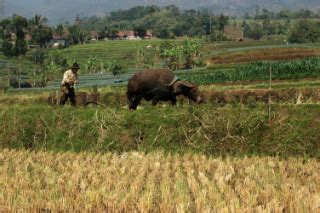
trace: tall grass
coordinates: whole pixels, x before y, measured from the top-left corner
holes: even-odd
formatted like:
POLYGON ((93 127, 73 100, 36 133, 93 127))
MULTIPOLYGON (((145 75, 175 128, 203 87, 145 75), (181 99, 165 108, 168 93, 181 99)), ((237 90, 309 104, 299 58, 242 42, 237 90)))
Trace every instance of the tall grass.
POLYGON ((75 109, 67 107, 63 108, 55 108, 47 106, 19 106, 1 107, 0 116, 0 148, 8 148, 38 150, 67 151, 94 151, 99 152, 114 151, 118 152, 129 151, 144 151, 163 150, 176 153, 194 152, 213 155, 233 155, 237 156, 250 155, 308 156, 320 157, 320 150, 318 146, 320 129, 319 110, 319 105, 274 105, 271 120, 267 115, 267 110, 265 106, 248 105, 248 107, 227 105, 223 108, 210 104, 199 106, 188 105, 173 107, 154 107, 146 105, 132 114, 125 108, 81 108, 75 109))

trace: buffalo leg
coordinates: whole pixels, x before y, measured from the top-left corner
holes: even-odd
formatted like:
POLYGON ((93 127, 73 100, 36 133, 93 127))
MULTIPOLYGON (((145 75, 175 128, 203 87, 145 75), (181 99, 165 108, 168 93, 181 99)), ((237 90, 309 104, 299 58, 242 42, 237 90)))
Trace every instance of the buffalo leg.
POLYGON ((133 100, 131 104, 130 106, 129 104, 129 109, 132 110, 136 110, 138 105, 139 105, 140 102, 142 98, 137 98, 133 100))
POLYGON ((133 104, 134 100, 133 96, 129 93, 127 93, 127 95, 128 105, 129 109, 133 109, 133 104))
POLYGON ((171 99, 172 106, 173 104, 175 106, 177 102, 177 100, 175 96, 174 95, 171 99))
POLYGON ((159 103, 159 99, 155 97, 154 99, 153 97, 152 104, 154 106, 155 106, 159 103))

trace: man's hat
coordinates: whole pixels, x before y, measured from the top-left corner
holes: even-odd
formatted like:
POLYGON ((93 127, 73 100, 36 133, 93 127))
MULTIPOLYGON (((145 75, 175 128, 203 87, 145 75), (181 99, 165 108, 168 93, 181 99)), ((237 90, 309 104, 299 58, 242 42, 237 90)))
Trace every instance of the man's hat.
POLYGON ((79 64, 75 62, 75 64, 74 62, 71 68, 72 69, 80 69, 80 68, 79 64))

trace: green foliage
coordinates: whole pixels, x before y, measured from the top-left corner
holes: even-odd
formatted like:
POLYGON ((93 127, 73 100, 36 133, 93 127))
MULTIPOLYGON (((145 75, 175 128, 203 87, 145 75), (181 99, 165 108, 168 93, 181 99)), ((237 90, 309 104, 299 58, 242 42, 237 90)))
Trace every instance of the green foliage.
POLYGON ((181 46, 176 45, 171 41, 167 40, 160 44, 160 58, 164 60, 164 66, 170 69, 171 70, 175 70, 179 69, 180 65, 181 56, 182 54, 182 50, 181 46))
POLYGON ((180 45, 176 44, 173 42, 169 40, 167 40, 161 43, 159 48, 160 56, 161 59, 164 60, 164 66, 168 67, 171 70, 176 70, 182 68, 187 69, 191 69, 195 67, 195 65, 203 65, 203 58, 201 57, 200 50, 200 45, 198 41, 196 40, 187 39, 180 45))
POLYGON ((301 43, 312 42, 316 42, 320 41, 320 21, 314 22, 309 21, 311 20, 304 19, 300 19, 296 24, 290 31, 288 38, 289 42, 294 43, 301 43))
POLYGON ((157 29, 156 29, 153 31, 155 36, 162 39, 174 39, 175 37, 172 31, 171 31, 166 27, 161 27, 157 29))
POLYGON ((66 52, 62 50, 56 50, 52 52, 48 59, 48 60, 53 62, 59 66, 63 68, 65 68, 69 67, 68 60, 67 55, 66 57, 66 52))
POLYGON ((258 20, 252 21, 254 22, 244 21, 242 23, 242 27, 244 32, 244 36, 248 38, 251 38, 255 40, 259 40, 264 37, 266 36, 277 35, 286 35, 290 29, 291 23, 289 19, 285 22, 283 21, 268 19, 263 19, 262 21, 258 20))
POLYGON ((43 64, 45 60, 46 56, 46 54, 44 50, 43 49, 39 49, 37 48, 33 53, 34 64, 39 65, 43 64))
POLYGON ((68 43, 75 45, 78 44, 82 44, 86 42, 87 38, 89 33, 81 27, 78 25, 77 24, 70 26, 68 29, 69 33, 68 38, 68 43))
POLYGON ((208 38, 209 42, 225 41, 227 41, 228 40, 226 36, 225 37, 224 33, 218 30, 213 30, 209 36, 208 38))
POLYGON ((239 65, 234 68, 227 70, 223 70, 204 73, 200 73, 192 75, 181 75, 180 77, 189 81, 200 84, 205 84, 226 82, 263 80, 269 80, 269 73, 270 67, 272 70, 272 77, 274 80, 289 79, 296 79, 316 77, 320 77, 320 58, 311 58, 307 59, 292 61, 268 62, 254 62, 247 64, 243 65, 239 65))
POLYGON ((250 155, 276 155, 284 157, 295 156, 319 157, 320 153, 318 145, 320 126, 317 117, 319 111, 318 106, 313 105, 293 106, 279 106, 273 105, 273 118, 269 120, 264 106, 249 108, 241 106, 235 106, 215 107, 210 104, 198 106, 185 106, 178 109, 174 107, 146 107, 133 113, 128 112, 127 109, 90 109, 54 108, 46 106, 2 107, 0 115, 0 141, 0 148, 60 151, 95 151, 100 152, 111 151, 118 152, 139 150, 146 151, 164 150, 172 153, 183 153, 187 152, 220 155, 233 155, 237 156, 250 155))
POLYGON ((8 57, 13 57, 13 56, 17 57, 21 55, 25 55, 27 51, 27 44, 25 40, 25 30, 28 26, 28 24, 27 19, 21 16, 14 15, 11 19, 7 19, 2 21, 1 24, 3 32, 2 35, 3 45, 2 47, 4 55, 8 57))
POLYGON ((40 45, 40 47, 44 47, 46 42, 50 41, 51 38, 52 40, 52 29, 47 25, 47 21, 49 21, 44 17, 39 16, 41 15, 35 15, 34 17, 29 20, 28 29, 29 27, 29 32, 32 37, 32 42, 35 44, 40 45))
POLYGON ((55 33, 60 36, 64 36, 65 31, 65 27, 61 24, 57 25, 57 26, 55 30, 55 33))
POLYGON ((91 73, 97 73, 101 71, 101 64, 96 57, 90 56, 87 60, 84 66, 86 71, 86 72, 91 73))
POLYGON ((138 26, 133 29, 134 31, 135 36, 139 36, 140 38, 144 38, 146 34, 147 30, 145 27, 141 26, 138 26))
POLYGON ((224 30, 225 25, 229 24, 228 23, 229 18, 223 14, 221 14, 218 18, 218 28, 220 32, 223 32, 224 30))
POLYGON ((222 29, 227 23, 228 17, 224 15, 218 16, 211 16, 209 10, 203 9, 198 11, 194 10, 180 10, 177 6, 172 5, 160 8, 153 6, 140 6, 125 10, 114 11, 105 17, 99 18, 95 17, 85 18, 81 20, 83 25, 86 30, 90 30, 94 29, 98 31, 105 31, 106 26, 110 34, 110 29, 114 29, 120 31, 124 29, 133 29, 137 27, 152 31, 154 36, 165 39, 170 39, 175 37, 184 35, 193 36, 206 35, 210 34, 211 28, 222 29))
POLYGON ((41 63, 41 68, 39 72, 40 74, 39 78, 42 79, 44 78, 46 83, 46 81, 58 76, 61 77, 61 74, 73 64, 74 60, 66 56, 66 52, 63 50, 55 50, 49 53, 47 57, 46 56, 42 65, 41 63))
POLYGON ((196 59, 199 59, 200 53, 200 43, 195 40, 185 40, 182 47, 182 52, 184 59, 184 68, 186 69, 190 69, 194 68, 196 59))
POLYGON ((159 56, 159 51, 157 47, 149 45, 145 46, 137 46, 137 61, 138 65, 143 67, 152 68, 155 64, 156 63, 159 56))
POLYGON ((244 26, 244 36, 250 38, 255 39, 253 40, 258 40, 262 38, 264 34, 263 29, 261 25, 257 23, 255 23, 255 24, 251 26, 247 25, 244 26))
POLYGON ((123 70, 122 66, 113 61, 108 61, 110 62, 107 62, 104 66, 106 70, 106 71, 110 72, 115 76, 120 75, 122 72, 122 68, 123 70))
POLYGON ((2 46, 3 54, 8 57, 12 57, 15 56, 15 47, 13 43, 14 42, 12 42, 9 40, 4 40, 2 46))

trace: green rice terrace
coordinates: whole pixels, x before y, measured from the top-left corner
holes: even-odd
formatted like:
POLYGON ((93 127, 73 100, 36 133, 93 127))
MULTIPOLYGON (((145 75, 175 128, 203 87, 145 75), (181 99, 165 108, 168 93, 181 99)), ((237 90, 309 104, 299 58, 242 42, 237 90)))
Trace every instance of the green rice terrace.
MULTIPOLYGON (((199 39, 200 48, 200 52, 202 56, 203 64, 193 68, 196 70, 180 71, 181 78, 191 80, 200 84, 221 83, 227 81, 260 80, 265 80, 269 78, 269 72, 270 66, 273 70, 273 79, 294 79, 314 77, 318 77, 320 48, 317 44, 293 45, 289 45, 281 44, 280 41, 266 41, 258 42, 254 41, 241 43, 223 42, 214 45, 205 43, 199 39)), ((99 42, 76 46, 62 50, 46 50, 48 67, 55 70, 53 74, 47 74, 47 88, 55 88, 59 86, 59 81, 65 68, 54 67, 50 67, 50 61, 59 60, 66 60, 69 64, 75 60, 82 65, 80 86, 96 85, 100 86, 114 84, 125 84, 125 82, 132 73, 144 67, 138 60, 138 49, 148 46, 156 48, 163 43, 161 40, 149 40, 147 41, 111 41, 99 42), (113 76, 103 65, 112 62, 121 65, 123 74, 119 76, 113 76), (90 70, 90 65, 95 64, 95 70, 90 70), (103 75, 96 75, 102 71, 103 75)), ((35 82, 39 77, 36 72, 48 72, 34 63, 35 50, 27 52, 29 53, 20 60, 2 58, 0 61, 1 72, 0 76, 4 85, 10 79, 14 79, 18 82, 35 82)), ((152 68, 163 67, 162 62, 155 58, 154 64, 146 66, 152 68)), ((172 41, 177 45, 183 43, 183 40, 172 41)))

